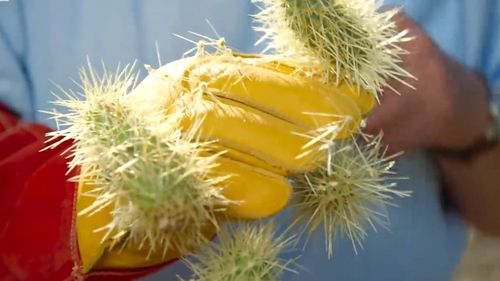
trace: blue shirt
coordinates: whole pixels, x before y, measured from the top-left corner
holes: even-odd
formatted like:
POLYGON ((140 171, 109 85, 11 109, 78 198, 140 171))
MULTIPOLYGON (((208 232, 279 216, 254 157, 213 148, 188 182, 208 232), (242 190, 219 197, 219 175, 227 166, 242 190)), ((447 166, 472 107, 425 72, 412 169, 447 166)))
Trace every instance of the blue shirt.
MULTIPOLYGON (((46 115, 37 111, 51 109, 52 91, 56 91, 55 83, 64 88, 76 88, 69 78, 78 78, 78 69, 86 63, 87 55, 96 66, 102 61, 112 69, 119 63, 126 64, 138 59, 139 65, 146 64, 157 66, 156 43, 159 47, 162 64, 176 59, 193 45, 173 36, 172 33, 186 35, 188 30, 215 37, 205 20, 209 19, 218 32, 235 48, 247 52, 258 51, 252 46, 258 35, 252 32, 250 14, 256 11, 250 1, 206 0, 151 0, 145 1, 123 0, 95 0, 75 1, 61 0, 29 1, 11 0, 0 4, 0 100, 21 114, 25 119, 49 123, 46 115)), ((398 206, 389 210, 391 225, 390 230, 370 231, 363 248, 356 256, 349 241, 340 239, 335 246, 334 259, 327 260, 321 233, 314 234, 299 262, 308 269, 299 275, 285 274, 283 281, 308 280, 365 281, 369 280, 400 281, 441 281, 450 279, 466 245, 465 227, 457 214, 443 206, 438 175, 435 165, 425 152, 418 152, 401 158, 397 166, 398 173, 411 178, 401 183, 402 188, 414 192, 410 199, 394 199, 398 206)), ((403 5, 405 10, 423 26, 442 49, 460 62, 482 73, 487 80, 494 94, 500 95, 500 3, 494 0, 410 0, 406 2, 394 0, 387 4, 403 5)), ((176 273, 187 279, 185 266, 178 263, 153 276, 148 280, 173 280, 176 273)))

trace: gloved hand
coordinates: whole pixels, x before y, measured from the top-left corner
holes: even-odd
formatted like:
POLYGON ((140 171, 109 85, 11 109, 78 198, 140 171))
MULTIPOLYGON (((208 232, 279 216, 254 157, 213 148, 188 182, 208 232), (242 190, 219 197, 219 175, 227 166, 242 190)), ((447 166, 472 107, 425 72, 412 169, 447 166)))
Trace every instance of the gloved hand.
MULTIPOLYGON (((220 165, 217 169, 219 173, 235 175, 229 179, 224 193, 229 199, 241 201, 241 204, 229 206, 229 212, 235 218, 256 219, 274 214, 285 206, 291 193, 291 188, 285 177, 291 174, 305 172, 318 166, 318 156, 313 153, 304 157, 297 157, 307 151, 306 145, 310 140, 309 135, 319 128, 338 122, 340 126, 337 138, 347 138, 358 129, 363 115, 370 111, 374 104, 374 99, 371 94, 363 92, 358 94, 357 90, 344 84, 339 86, 325 85, 313 78, 308 78, 295 74, 295 69, 291 66, 262 57, 239 54, 231 55, 209 56, 205 58, 189 58, 173 62, 152 72, 131 94, 153 100, 157 96, 170 95, 170 104, 167 100, 167 107, 180 97, 172 93, 167 85, 168 81, 182 81, 185 88, 184 95, 195 92, 203 87, 203 104, 195 114, 185 118, 183 125, 188 129, 199 116, 203 116, 204 120, 199 131, 202 140, 213 140, 217 149, 213 152, 226 151, 218 160, 220 165)), ((170 111, 176 111, 174 106, 170 111)))
MULTIPOLYGON (((261 57, 241 55, 212 55, 202 58, 196 57, 175 61, 154 71, 132 91, 131 98, 135 104, 150 104, 162 100, 166 113, 178 111, 179 99, 186 99, 202 90, 201 101, 192 104, 193 109, 181 122, 186 131, 195 126, 199 126, 198 136, 201 140, 213 141, 211 153, 224 153, 216 159, 217 165, 211 172, 213 176, 231 176, 220 184, 224 185, 223 196, 238 203, 227 206, 227 216, 236 219, 258 219, 275 214, 286 206, 292 194, 292 188, 287 179, 288 175, 309 171, 320 164, 319 156, 313 152, 301 157, 310 138, 305 137, 321 127, 338 123, 339 129, 336 138, 347 138, 358 129, 362 116, 370 110, 374 103, 373 95, 363 92, 358 94, 357 90, 346 85, 324 85, 315 79, 295 74, 295 69, 291 66, 261 57), (182 84, 183 91, 172 91, 172 83, 182 84), (198 123, 201 116, 203 121, 198 123)), ((85 270, 92 268, 134 268, 147 266, 171 259, 180 254, 175 251, 169 252, 165 257, 154 251, 146 261, 147 249, 138 250, 138 245, 129 245, 122 249, 105 250, 109 243, 101 243, 103 233, 90 231, 111 221, 112 206, 108 206, 97 214, 77 218, 79 235, 85 270)), ((81 209, 92 204, 92 199, 80 196, 81 209)), ((95 187, 80 184, 80 193, 87 192, 95 187)))
MULTIPOLYGON (((373 107, 374 101, 369 93, 360 93, 346 85, 324 85, 315 79, 296 74, 292 66, 264 58, 241 55, 218 55, 176 61, 152 72, 132 93, 138 102, 152 102, 157 97, 169 95, 164 105, 167 111, 175 109, 175 101, 182 97, 173 94, 168 89, 168 82, 181 81, 187 95, 198 89, 203 89, 203 107, 196 109, 194 115, 185 116, 182 124, 188 130, 199 115, 204 118, 199 131, 201 139, 214 141, 212 153, 224 152, 217 160, 218 166, 211 172, 216 176, 231 175, 223 183, 223 196, 238 203, 227 206, 229 217, 237 219, 257 219, 275 214, 286 206, 293 190, 286 177, 291 174, 304 172, 316 168, 321 157, 313 153, 299 157, 310 140, 307 136, 320 127, 337 122, 344 124, 337 133, 337 138, 347 138, 359 127, 362 116, 373 107)), ((179 253, 173 250, 166 254, 153 252, 135 245, 111 248, 109 240, 103 239, 104 231, 94 231, 110 222, 113 209, 112 205, 105 207, 91 216, 76 216, 78 212, 90 206, 95 198, 86 195, 97 187, 81 181, 77 189, 67 180, 72 174, 66 176, 66 159, 58 155, 72 144, 66 143, 54 150, 38 153, 43 146, 43 138, 39 138, 36 147, 18 158, 13 171, 44 155, 43 159, 28 171, 38 170, 32 175, 29 171, 14 189, 12 183, 4 190, 22 192, 22 197, 2 197, 7 201, 17 199, 17 212, 6 213, 7 231, 0 232, 0 251, 10 258, 0 266, 0 273, 4 272, 15 279, 38 280, 59 280, 71 275, 81 278, 97 278, 105 276, 118 276, 122 279, 147 273, 178 257, 179 253), (23 229, 36 234, 30 247, 25 247, 16 240, 23 229), (51 206, 44 211, 40 200, 46 200, 51 206), (47 247, 41 247, 44 242, 38 237, 47 239, 47 247), (45 227, 45 220, 52 223, 45 227), (38 218, 38 224, 31 223, 38 218)), ((10 174, 7 178, 20 179, 19 175, 10 174)))

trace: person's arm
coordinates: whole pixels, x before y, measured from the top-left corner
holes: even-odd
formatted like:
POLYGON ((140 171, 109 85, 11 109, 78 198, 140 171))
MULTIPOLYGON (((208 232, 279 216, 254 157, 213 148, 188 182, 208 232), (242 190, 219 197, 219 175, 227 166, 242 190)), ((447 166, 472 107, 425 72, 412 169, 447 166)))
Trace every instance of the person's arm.
POLYGON ((367 131, 373 133, 383 131, 385 141, 392 151, 402 151, 409 152, 421 149, 438 152, 433 154, 441 170, 447 192, 462 214, 469 222, 485 232, 500 235, 500 206, 497 202, 500 197, 500 147, 494 147, 476 154, 469 162, 460 158, 445 156, 440 151, 465 151, 476 143, 484 134, 492 123, 488 88, 482 76, 456 62, 441 51, 418 25, 403 14, 398 20, 400 28, 408 28, 416 38, 405 46, 411 53, 404 58, 404 66, 419 79, 411 82, 416 88, 416 92, 403 86, 395 86, 402 95, 398 96, 390 92, 383 95, 380 106, 367 121, 367 131))
POLYGON ((490 150, 482 153, 470 161, 465 161, 459 158, 449 157, 436 155, 435 159, 439 165, 445 179, 445 187, 449 195, 466 219, 483 232, 493 235, 500 236, 500 206, 499 202, 500 196, 500 144, 490 150))
POLYGON ((500 197, 500 144, 494 140, 487 140, 486 135, 487 130, 496 124, 488 100, 492 94, 486 85, 486 81, 478 74, 448 59, 448 75, 454 79, 456 86, 454 95, 456 99, 455 116, 446 123, 451 127, 456 127, 455 132, 441 135, 437 142, 448 145, 439 147, 433 151, 433 155, 441 171, 445 190, 465 218, 476 227, 484 232, 494 235, 500 235, 500 205, 498 201, 500 197))
MULTIPOLYGON (((463 119, 468 118, 473 121, 468 124, 462 121, 466 126, 460 125, 463 134, 467 134, 468 128, 475 126, 478 130, 470 130, 469 137, 475 137, 475 144, 468 140, 469 144, 467 148, 450 153, 438 151, 434 156, 444 178, 444 187, 451 198, 466 219, 481 231, 493 235, 500 235, 500 184, 500 144, 498 138, 498 122, 498 117, 491 113, 496 109, 491 109, 488 101, 491 100, 492 105, 498 109, 498 94, 500 94, 499 79, 500 62, 493 61, 490 71, 490 77, 483 77, 453 62, 449 75, 454 77, 459 86, 457 91, 460 102, 457 112, 463 119), (486 134, 489 129, 495 131, 493 139, 488 139, 486 134), (481 119, 473 119, 481 115, 481 119)), ((497 40, 493 44, 498 47, 499 40, 494 36, 489 40, 497 40)))

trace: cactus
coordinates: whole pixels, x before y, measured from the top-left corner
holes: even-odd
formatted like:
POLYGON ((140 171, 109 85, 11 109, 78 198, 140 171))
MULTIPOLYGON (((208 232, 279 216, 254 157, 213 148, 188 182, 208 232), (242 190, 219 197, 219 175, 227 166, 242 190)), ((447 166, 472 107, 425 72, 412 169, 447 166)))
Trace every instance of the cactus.
MULTIPOLYGON (((409 40, 406 30, 398 31, 393 20, 399 9, 379 11, 382 1, 376 0, 252 0, 261 6, 261 11, 254 17, 260 25, 254 28, 264 34, 257 44, 267 42, 266 50, 274 50, 277 56, 296 61, 303 74, 317 78, 327 84, 347 85, 356 89, 360 98, 365 91, 377 98, 384 87, 392 88, 387 81, 395 80, 411 87, 406 79, 414 77, 401 66, 401 56, 408 53, 398 45, 409 40)), ((405 197, 408 193, 394 189, 396 177, 391 171, 394 156, 385 156, 386 150, 381 143, 381 137, 370 137, 359 132, 350 140, 334 140, 343 124, 330 124, 314 131, 308 136, 311 140, 306 148, 314 147, 312 144, 320 143, 318 151, 306 150, 300 157, 312 153, 318 154, 319 161, 323 161, 316 170, 295 177, 296 188, 294 205, 295 211, 295 224, 306 226, 305 230, 310 234, 321 226, 325 235, 325 246, 329 257, 333 256, 333 242, 339 234, 350 238, 356 251, 367 234, 366 226, 387 225, 386 207, 393 204, 390 201, 393 195, 405 197), (358 140, 364 138, 367 144, 358 144, 358 140)))
POLYGON ((191 281, 233 281, 237 280, 254 281, 279 281, 281 276, 284 271, 293 271, 290 267, 296 260, 283 260, 278 257, 278 254, 291 247, 295 241, 293 236, 286 238, 281 234, 276 236, 276 231, 273 223, 268 222, 264 223, 253 223, 243 222, 239 226, 229 225, 223 228, 219 235, 218 242, 207 248, 185 261, 193 271, 194 275, 191 281))
POLYGON ((353 244, 354 249, 361 245, 367 233, 366 226, 368 225, 374 228, 378 225, 387 226, 386 207, 393 204, 390 201, 393 195, 405 197, 410 193, 395 189, 395 182, 398 178, 391 170, 396 155, 386 156, 386 149, 380 142, 382 136, 374 137, 364 136, 369 142, 363 145, 359 145, 356 139, 328 142, 328 154, 326 165, 308 173, 295 177, 296 196, 294 204, 295 224, 306 226, 306 231, 310 234, 318 228, 322 228, 325 236, 325 247, 330 258, 333 254, 333 243, 338 234, 349 237, 353 244))
POLYGON ((297 59, 302 61, 309 66, 309 70, 319 77, 326 83, 334 82, 338 84, 343 81, 375 94, 379 93, 383 86, 389 86, 387 82, 391 78, 408 85, 404 78, 413 77, 399 65, 401 61, 400 56, 407 52, 397 44, 408 40, 406 31, 398 32, 392 18, 399 10, 395 9, 380 12, 376 11, 381 7, 381 1, 377 0, 252 0, 262 5, 262 10, 255 16, 256 20, 260 25, 254 28, 264 34, 257 43, 268 41, 267 49, 273 49, 280 55, 297 59))
MULTIPOLYGON (((61 141, 68 139, 75 140, 70 168, 82 170, 76 180, 92 184, 97 187, 85 196, 96 197, 95 203, 87 209, 81 211, 79 215, 92 215, 108 205, 113 204, 112 221, 95 231, 106 231, 105 239, 111 239, 113 244, 118 243, 122 245, 133 244, 145 249, 150 253, 160 250, 165 255, 168 250, 176 249, 182 252, 207 241, 203 233, 208 229, 217 228, 216 214, 220 207, 228 204, 228 200, 223 197, 221 187, 216 186, 225 178, 206 176, 215 165, 218 154, 206 155, 210 144, 197 141, 196 125, 186 132, 181 130, 180 122, 184 111, 181 106, 175 113, 151 112, 147 116, 141 114, 140 105, 130 100, 129 90, 134 86, 133 66, 120 69, 115 76, 105 69, 103 74, 100 78, 89 64, 89 70, 81 72, 81 93, 63 91, 64 96, 58 99, 55 104, 67 108, 67 113, 53 113, 59 129, 51 134, 54 147, 61 141)), ((186 111, 192 104, 184 104, 186 111)))

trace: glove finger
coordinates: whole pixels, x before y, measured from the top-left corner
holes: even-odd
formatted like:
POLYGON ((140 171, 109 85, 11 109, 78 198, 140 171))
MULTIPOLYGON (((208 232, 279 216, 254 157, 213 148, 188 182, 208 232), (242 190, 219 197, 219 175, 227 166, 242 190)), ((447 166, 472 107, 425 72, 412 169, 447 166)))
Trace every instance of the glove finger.
MULTIPOLYGON (((361 111, 363 115, 367 114, 372 110, 376 103, 376 98, 374 94, 364 90, 356 86, 349 86, 346 82, 342 82, 337 85, 333 83, 325 86, 332 88, 332 93, 337 93, 339 92, 351 98, 357 105, 361 111)), ((292 66, 298 63, 292 59, 288 59, 280 58, 280 60, 270 60, 265 63, 259 64, 259 66, 275 71, 278 71, 284 74, 289 75, 297 76, 297 67, 292 66)), ((256 55, 237 53, 236 55, 241 57, 248 58, 256 58, 256 55)), ((306 65, 301 65, 302 69, 309 67, 306 65)), ((304 78, 304 75, 301 76, 304 78)))
POLYGON ((361 113, 353 98, 346 95, 348 87, 340 88, 330 85, 325 85, 316 79, 303 77, 298 75, 291 75, 281 66, 273 66, 270 62, 257 58, 247 58, 240 64, 233 61, 225 61, 215 58, 205 63, 198 65, 188 72, 186 80, 191 83, 190 88, 194 89, 201 82, 207 82, 207 92, 213 95, 231 99, 299 126, 310 130, 343 120, 347 117, 344 127, 338 134, 337 138, 347 138, 358 128, 361 118, 361 113))
POLYGON ((341 83, 338 87, 341 92, 346 95, 353 99, 361 111, 364 116, 371 112, 376 104, 376 100, 375 95, 367 91, 359 90, 354 87, 349 86, 345 83, 341 83))
POLYGON ((218 153, 223 152, 223 157, 228 158, 235 161, 258 168, 263 169, 277 175, 286 176, 288 172, 281 167, 273 166, 266 162, 248 153, 236 150, 220 144, 216 142, 211 145, 210 153, 218 153))
POLYGON ((227 198, 237 203, 228 205, 227 213, 230 217, 240 219, 258 219, 273 215, 283 209, 289 201, 292 193, 292 188, 285 177, 277 174, 236 161, 223 156, 218 158, 218 165, 213 172, 217 175, 230 175, 230 177, 223 182, 224 186, 223 194, 227 198))
POLYGON ((261 160, 273 166, 292 172, 300 172, 312 169, 315 164, 315 160, 311 153, 308 157, 297 158, 304 150, 303 148, 310 139, 303 136, 309 132, 308 130, 271 115, 232 100, 219 98, 215 101, 205 100, 203 106, 194 117, 186 117, 183 121, 183 126, 188 130, 195 127, 202 140, 212 140, 225 147, 244 153, 261 160))

